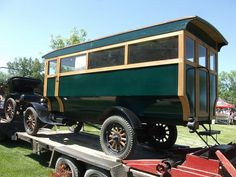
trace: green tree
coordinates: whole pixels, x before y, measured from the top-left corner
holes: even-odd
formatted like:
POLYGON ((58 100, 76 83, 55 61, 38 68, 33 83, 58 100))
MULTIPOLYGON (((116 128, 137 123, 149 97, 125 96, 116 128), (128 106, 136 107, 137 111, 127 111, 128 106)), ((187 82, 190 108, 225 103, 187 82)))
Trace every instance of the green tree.
POLYGON ((8 77, 8 74, 4 73, 5 72, 0 72, 0 83, 2 83, 6 81, 8 77))
POLYGON ((26 76, 34 78, 43 80, 43 70, 44 68, 43 63, 40 62, 37 58, 33 60, 32 58, 28 58, 24 57, 22 58, 17 58, 12 62, 8 62, 7 65, 9 69, 8 71, 10 76, 26 76))
POLYGON ((55 50, 58 49, 73 45, 80 44, 78 43, 85 42, 86 40, 87 34, 85 30, 83 29, 78 30, 77 28, 73 28, 73 29, 70 34, 70 37, 68 38, 63 38, 63 37, 59 35, 54 37, 53 35, 51 36, 50 47, 55 50))
POLYGON ((219 97, 229 102, 236 104, 236 70, 228 72, 224 72, 224 71, 219 74, 219 97))

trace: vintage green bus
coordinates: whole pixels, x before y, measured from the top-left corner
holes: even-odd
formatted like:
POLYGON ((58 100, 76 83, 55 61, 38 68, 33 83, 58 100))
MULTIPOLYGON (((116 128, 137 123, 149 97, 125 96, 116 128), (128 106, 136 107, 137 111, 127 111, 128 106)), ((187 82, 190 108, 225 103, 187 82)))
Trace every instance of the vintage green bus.
POLYGON ((174 145, 177 137, 176 125, 188 125, 193 130, 197 129, 199 124, 210 124, 215 115, 215 107, 217 95, 217 81, 218 53, 222 47, 228 43, 215 27, 199 17, 188 17, 122 33, 87 42, 53 51, 43 56, 45 63, 44 95, 47 100, 47 110, 55 120, 62 118, 65 122, 78 123, 79 128, 83 121, 102 125, 100 137, 101 146, 104 152, 122 158, 128 157, 133 151, 137 141, 149 142, 153 146, 160 148, 169 148, 174 145))

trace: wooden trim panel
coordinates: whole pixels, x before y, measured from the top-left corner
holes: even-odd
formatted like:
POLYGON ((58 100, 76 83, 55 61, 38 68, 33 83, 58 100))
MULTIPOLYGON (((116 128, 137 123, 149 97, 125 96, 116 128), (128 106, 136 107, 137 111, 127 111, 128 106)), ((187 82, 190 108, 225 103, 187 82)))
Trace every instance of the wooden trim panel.
POLYGON ((120 70, 136 68, 146 67, 155 66, 171 64, 177 64, 179 63, 179 59, 168 59, 170 60, 160 61, 146 62, 134 64, 123 65, 117 66, 108 67, 92 69, 81 71, 74 71, 62 73, 60 73, 60 76, 66 76, 80 74, 94 73, 101 72, 111 71, 116 70, 120 70))

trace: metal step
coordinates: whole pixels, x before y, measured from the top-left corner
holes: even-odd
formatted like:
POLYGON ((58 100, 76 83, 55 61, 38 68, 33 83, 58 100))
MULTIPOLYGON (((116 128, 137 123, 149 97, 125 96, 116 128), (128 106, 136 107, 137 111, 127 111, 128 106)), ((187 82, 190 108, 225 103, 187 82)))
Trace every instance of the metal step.
POLYGON ((207 136, 216 135, 221 133, 221 131, 217 130, 208 130, 204 131, 201 131, 197 133, 202 136, 207 136))

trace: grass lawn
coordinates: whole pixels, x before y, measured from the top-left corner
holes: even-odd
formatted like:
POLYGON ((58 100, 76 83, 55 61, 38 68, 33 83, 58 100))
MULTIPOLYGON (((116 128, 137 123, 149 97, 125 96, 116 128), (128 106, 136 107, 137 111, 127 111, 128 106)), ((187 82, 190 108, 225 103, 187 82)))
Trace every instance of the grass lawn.
MULTIPOLYGON (((27 143, 19 141, 18 142, 10 141, 5 142, 0 142, 0 177, 47 177, 51 175, 52 169, 48 168, 47 167, 50 155, 46 153, 39 156, 32 154, 31 145, 27 143)), ((191 134, 188 131, 187 127, 178 126, 178 138, 176 144, 182 145, 186 145, 194 147, 205 146, 205 145, 201 140, 195 133, 191 134)), ((230 125, 212 125, 212 129, 216 130, 220 130, 222 131, 220 135, 218 135, 218 139, 220 143, 225 144, 232 142, 236 143, 236 126, 230 125)), ((87 132, 94 134, 99 134, 98 130, 94 128, 89 126, 85 126, 84 129, 87 132)), ((61 128, 64 129, 66 128, 61 128)))
MULTIPOLYGON (((204 142, 198 137, 196 133, 189 133, 188 128, 182 126, 178 126, 178 136, 176 144, 185 145, 187 145, 193 147, 205 146, 204 142)), ((217 140, 218 138, 219 143, 223 144, 227 144, 231 142, 236 143, 236 125, 220 125, 214 124, 216 125, 212 125, 212 130, 220 130, 221 132, 221 134, 217 135, 217 140)), ((212 141, 210 137, 208 139, 210 144, 215 144, 214 141, 212 141)), ((201 130, 202 129, 198 130, 201 131, 201 130)))
POLYGON ((5 142, 0 142, 0 177, 47 177, 51 175, 52 169, 47 168, 47 163, 49 160, 50 155, 49 157, 46 153, 40 156, 33 154, 32 153, 31 146, 29 143, 18 141, 17 142, 13 141, 7 141, 5 142))

